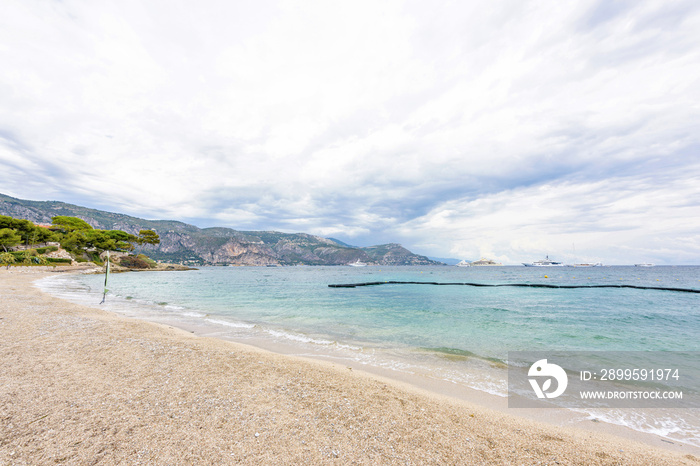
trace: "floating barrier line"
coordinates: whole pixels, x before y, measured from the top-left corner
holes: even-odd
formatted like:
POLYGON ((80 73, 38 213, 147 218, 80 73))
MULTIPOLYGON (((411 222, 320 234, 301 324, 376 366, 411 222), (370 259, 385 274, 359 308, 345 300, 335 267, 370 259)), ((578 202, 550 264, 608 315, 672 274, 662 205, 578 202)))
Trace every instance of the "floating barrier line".
POLYGON ((566 285, 544 284, 515 283, 513 284, 490 284, 462 282, 435 282, 413 281, 379 281, 375 282, 370 282, 347 284, 329 284, 328 287, 335 288, 352 288, 368 286, 373 286, 389 284, 439 285, 440 286, 461 286, 484 287, 517 287, 540 288, 563 289, 596 288, 625 288, 647 290, 669 291, 693 293, 700 293, 698 289, 663 287, 656 287, 620 284, 616 285, 566 285))

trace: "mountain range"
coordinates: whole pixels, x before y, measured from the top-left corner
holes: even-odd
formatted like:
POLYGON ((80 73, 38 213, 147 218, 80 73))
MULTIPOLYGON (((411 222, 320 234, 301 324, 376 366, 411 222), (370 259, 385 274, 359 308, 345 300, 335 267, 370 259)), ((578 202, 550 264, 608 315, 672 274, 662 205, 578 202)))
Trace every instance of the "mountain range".
POLYGON ((373 265, 443 265, 442 263, 413 253, 396 243, 385 244, 368 247, 355 247, 331 238, 326 238, 304 233, 284 233, 273 231, 240 231, 224 227, 203 228, 177 221, 163 220, 148 220, 117 213, 102 211, 56 201, 37 201, 23 200, 0 194, 0 214, 31 221, 36 224, 51 223, 51 218, 60 215, 82 218, 94 228, 108 230, 121 230, 133 234, 145 229, 153 230, 160 236, 160 244, 153 246, 143 246, 143 252, 153 259, 190 265, 249 265, 253 266, 292 265, 345 265, 358 261, 373 265))

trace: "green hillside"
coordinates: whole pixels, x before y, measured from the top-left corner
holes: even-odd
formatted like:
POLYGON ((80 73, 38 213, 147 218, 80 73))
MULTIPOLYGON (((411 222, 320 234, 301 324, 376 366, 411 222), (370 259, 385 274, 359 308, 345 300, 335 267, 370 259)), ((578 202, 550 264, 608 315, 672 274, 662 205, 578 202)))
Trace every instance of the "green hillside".
POLYGON ((108 212, 55 201, 37 201, 21 200, 0 194, 0 214, 31 221, 37 224, 50 223, 53 216, 69 216, 83 219, 94 228, 106 230, 121 230, 135 235, 141 230, 153 230, 160 236, 160 245, 143 245, 141 250, 154 259, 177 263, 201 265, 344 265, 358 260, 373 265, 442 265, 440 263, 415 254, 395 243, 364 248, 353 247, 339 241, 303 233, 285 233, 273 231, 239 231, 225 227, 201 228, 181 222, 169 220, 148 220, 117 213, 108 212))

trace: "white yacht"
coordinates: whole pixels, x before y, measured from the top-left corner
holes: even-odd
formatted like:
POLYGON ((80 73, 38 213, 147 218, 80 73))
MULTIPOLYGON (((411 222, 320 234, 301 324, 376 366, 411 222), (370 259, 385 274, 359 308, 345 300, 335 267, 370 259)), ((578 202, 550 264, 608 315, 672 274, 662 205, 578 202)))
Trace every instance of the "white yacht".
POLYGON ((524 266, 529 267, 543 267, 557 266, 561 266, 565 265, 561 262, 554 261, 549 259, 547 255, 545 259, 529 263, 523 263, 524 266))
POLYGON ((502 264, 494 261, 490 259, 481 258, 481 259, 477 261, 471 262, 470 266, 502 266, 502 264))
POLYGON ((358 259, 357 261, 353 263, 349 263, 348 265, 354 267, 364 267, 368 265, 366 263, 362 262, 358 259))

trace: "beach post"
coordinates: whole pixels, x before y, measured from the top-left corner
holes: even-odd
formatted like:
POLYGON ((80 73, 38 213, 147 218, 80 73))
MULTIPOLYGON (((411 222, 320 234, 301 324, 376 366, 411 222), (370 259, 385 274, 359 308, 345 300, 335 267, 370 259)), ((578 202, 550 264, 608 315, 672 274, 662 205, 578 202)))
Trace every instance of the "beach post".
POLYGON ((106 258, 105 279, 104 283, 103 298, 100 304, 104 303, 106 299, 106 295, 108 291, 107 287, 109 274, 110 270, 110 258, 109 251, 107 251, 106 258))

